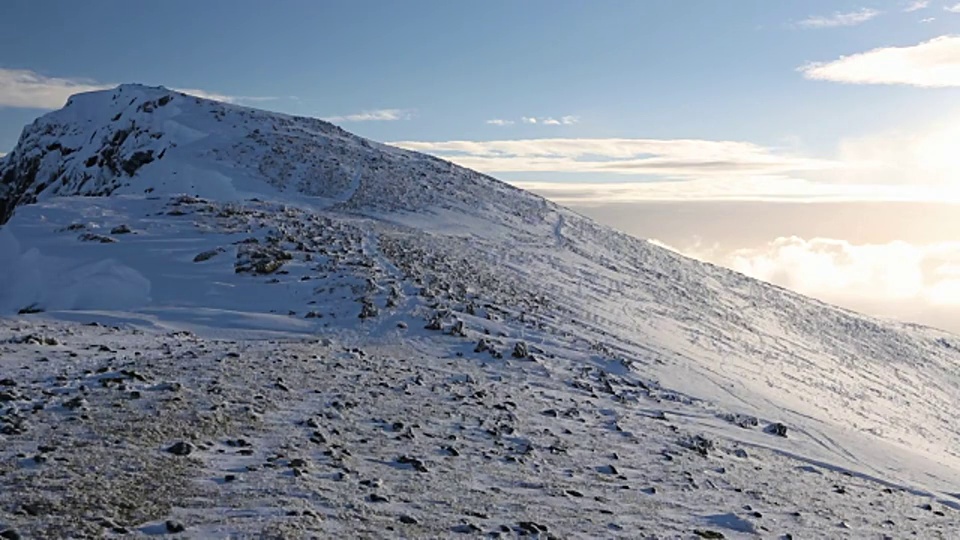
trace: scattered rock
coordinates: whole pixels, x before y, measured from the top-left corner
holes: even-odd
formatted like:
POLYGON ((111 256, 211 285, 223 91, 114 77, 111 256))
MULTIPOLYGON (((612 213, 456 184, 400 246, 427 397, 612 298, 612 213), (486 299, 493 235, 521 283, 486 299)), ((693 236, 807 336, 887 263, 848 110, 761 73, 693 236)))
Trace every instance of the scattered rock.
POLYGON ((78 239, 85 242, 96 242, 105 244, 110 243, 115 243, 118 241, 113 238, 108 236, 91 233, 84 233, 79 236, 78 239))
POLYGON ((768 425, 765 431, 770 434, 777 436, 783 437, 787 437, 787 426, 779 422, 768 425))
POLYGON ((125 224, 121 224, 111 229, 110 234, 118 235, 121 234, 127 234, 132 233, 131 228, 125 224))
POLYGON ((7 540, 21 540, 22 537, 17 530, 11 528, 0 531, 0 538, 7 540))
POLYGON ((512 355, 514 358, 523 359, 530 357, 527 343, 520 341, 515 344, 512 355))
POLYGON ((409 465, 415 470, 419 472, 424 473, 429 472, 425 465, 421 460, 404 455, 397 458, 396 462, 400 464, 404 464, 409 465))
POLYGON ((614 475, 618 475, 619 473, 615 466, 611 465, 603 465, 605 466, 600 466, 596 469, 599 473, 604 474, 614 475))
POLYGON ((518 523, 518 528, 525 533, 532 535, 536 535, 549 532, 547 526, 539 524, 535 522, 529 521, 522 521, 518 523))
POLYGON ((197 263, 206 261, 216 256, 217 255, 225 252, 224 248, 217 248, 202 252, 194 257, 193 262, 197 263))
POLYGON ((680 443, 680 445, 688 449, 692 450, 705 457, 708 456, 710 451, 714 450, 715 446, 714 442, 701 435, 698 435, 684 439, 680 443))
POLYGON ((378 494, 371 494, 368 496, 368 500, 373 503, 384 503, 389 502, 389 498, 378 494))
POLYGON ((723 419, 740 427, 745 429, 756 428, 759 424, 759 419, 750 415, 726 413, 728 414, 720 415, 723 419))
POLYGON ((179 456, 186 456, 192 453, 196 448, 193 444, 184 441, 180 441, 167 448, 166 452, 179 456))
POLYGON ((405 524, 414 525, 419 524, 418 520, 410 516, 406 515, 402 515, 398 518, 400 522, 405 524))
POLYGON ((170 520, 165 521, 165 528, 168 533, 174 534, 183 532, 186 530, 186 526, 182 523, 178 521, 170 520))
POLYGON ((374 318, 379 315, 379 311, 377 307, 373 304, 372 300, 368 299, 363 299, 361 311, 358 318, 363 319, 374 318))
POLYGON ((694 534, 702 538, 707 539, 715 539, 713 540, 722 539, 726 537, 721 533, 716 531, 696 529, 694 530, 694 534))
POLYGON ((438 331, 442 330, 442 321, 440 315, 435 315, 428 323, 424 328, 428 330, 438 331))
POLYGON ((474 534, 478 533, 482 531, 482 529, 475 525, 471 523, 466 523, 468 524, 463 524, 452 527, 452 531, 456 533, 465 534, 474 534))

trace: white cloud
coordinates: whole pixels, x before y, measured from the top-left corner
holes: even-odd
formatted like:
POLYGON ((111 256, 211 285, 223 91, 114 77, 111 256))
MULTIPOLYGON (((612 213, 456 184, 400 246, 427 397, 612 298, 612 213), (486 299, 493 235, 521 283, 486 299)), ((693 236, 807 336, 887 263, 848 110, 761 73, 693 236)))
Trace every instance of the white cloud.
POLYGON ((515 122, 511 120, 499 119, 490 119, 485 122, 486 124, 498 126, 504 126, 513 125, 515 122))
POLYGON ((74 79, 47 77, 28 70, 0 69, 0 107, 54 109, 62 107, 69 96, 77 93, 101 90, 112 87, 112 85, 105 85, 82 79, 74 79))
POLYGON ((953 13, 960 13, 960 3, 950 6, 944 7, 944 10, 953 13))
POLYGON ((905 184, 935 188, 945 195, 955 192, 960 186, 960 153, 957 148, 960 137, 960 123, 956 114, 945 114, 942 120, 934 124, 908 129, 889 130, 858 137, 843 138, 838 144, 837 159, 848 166, 836 171, 835 180, 850 183, 905 184))
POLYGON ((203 90, 195 89, 191 89, 173 88, 172 90, 197 97, 223 102, 232 103, 240 100, 241 99, 251 99, 249 98, 241 98, 215 93, 208 92, 203 90))
POLYGON ((799 69, 806 78, 852 84, 873 84, 906 85, 931 88, 960 86, 960 36, 942 36, 913 46, 880 48, 849 56, 845 56, 830 62, 807 64, 799 69))
MULTIPOLYGON (((79 93, 109 89, 117 86, 117 84, 101 83, 87 79, 50 77, 28 70, 8 69, 0 68, 0 107, 47 109, 56 109, 62 107, 70 96, 79 93)), ((193 95, 198 97, 231 103, 247 101, 265 101, 279 98, 248 96, 232 96, 195 89, 184 89, 174 88, 173 90, 193 95)))
POLYGON ((960 202, 960 193, 948 194, 936 189, 914 186, 817 182, 788 176, 765 176, 761 177, 723 177, 677 181, 609 182, 559 182, 513 181, 514 186, 534 192, 563 205, 596 206, 611 203, 632 203, 652 201, 751 201, 774 202, 844 202, 867 201, 929 201, 938 202, 953 201, 960 202))
POLYGON ((929 0, 915 0, 904 8, 904 12, 912 12, 921 10, 929 7, 929 0))
POLYGON ((812 16, 799 22, 798 25, 804 28, 818 29, 823 28, 846 27, 859 25, 875 18, 882 13, 877 10, 865 8, 852 12, 836 12, 828 16, 812 16))
POLYGON ((818 238, 807 239, 794 237, 780 237, 760 247, 725 251, 718 245, 711 246, 695 245, 685 249, 669 248, 689 256, 731 268, 747 275, 835 304, 881 316, 920 320, 925 323, 956 326, 956 311, 960 306, 960 242, 947 242, 916 244, 899 241, 879 244, 856 244, 840 239, 818 238))
POLYGON ((410 141, 394 142, 395 146, 433 154, 464 166, 485 172, 568 172, 610 174, 650 175, 662 178, 680 179, 776 175, 797 171, 825 170, 838 165, 834 162, 785 154, 751 143, 730 141, 635 139, 552 139, 426 142, 410 141))
POLYGON ((930 23, 936 20, 937 19, 933 17, 929 17, 920 20, 921 23, 930 23))
POLYGON ((375 110, 368 110, 353 114, 327 117, 321 119, 334 123, 353 122, 380 121, 390 121, 407 120, 413 117, 413 112, 405 109, 379 109, 375 110))
MULTIPOLYGON (((525 116, 520 119, 522 123, 533 125, 548 125, 552 126, 563 125, 571 125, 579 122, 579 117, 572 115, 566 115, 559 118, 551 117, 531 117, 525 116)), ((506 121, 512 124, 512 121, 506 121)))

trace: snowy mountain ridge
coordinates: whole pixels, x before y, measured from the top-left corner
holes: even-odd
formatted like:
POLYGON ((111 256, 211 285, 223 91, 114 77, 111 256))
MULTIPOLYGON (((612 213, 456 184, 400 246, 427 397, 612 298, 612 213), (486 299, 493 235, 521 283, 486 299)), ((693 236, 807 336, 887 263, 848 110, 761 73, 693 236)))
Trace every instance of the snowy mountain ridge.
POLYGON ((346 203, 344 208, 417 212, 423 209, 447 207, 458 212, 500 214, 505 210, 496 206, 500 198, 508 197, 515 211, 525 211, 534 216, 547 205, 544 200, 445 161, 367 141, 322 120, 290 116, 225 104, 158 88, 124 84, 113 91, 73 95, 63 109, 43 116, 26 128, 0 174, 10 192, 2 197, 0 223, 8 220, 14 206, 53 196, 164 193, 187 193, 222 201, 243 199, 253 194, 299 199, 303 197, 346 203))
MULTIPOLYGON (((213 102, 159 88, 125 85, 114 90, 73 96, 67 106, 35 121, 0 166, 0 312, 7 341, 3 362, 45 372, 33 359, 51 352, 26 337, 54 332, 57 343, 103 343, 114 353, 82 362, 139 365, 138 359, 115 350, 114 341, 147 351, 189 349, 198 378, 245 380, 243 373, 226 371, 217 358, 239 347, 293 360, 290 351, 249 336, 281 338, 303 357, 339 358, 341 386, 373 377, 384 389, 409 377, 434 378, 435 396, 417 394, 416 411, 459 438, 459 450, 500 489, 551 477, 537 493, 586 493, 632 521, 615 526, 578 515, 578 504, 541 501, 571 537, 684 537, 699 529, 749 537, 832 531, 827 536, 952 530, 960 504, 952 489, 960 479, 960 431, 954 411, 960 397, 960 339, 937 330, 871 319, 665 250, 598 224, 534 195, 435 158, 368 141, 327 123, 213 102), (482 426, 485 407, 506 406, 511 433, 494 427, 466 436, 445 416, 422 411, 472 394, 482 426), (411 371, 395 380, 352 365, 411 371), (936 501, 944 510, 918 512, 910 498, 936 501), (862 502, 894 486, 898 502, 862 502), (89 330, 62 321, 117 325, 116 331, 89 330), (645 491, 656 477, 665 482, 653 504, 645 491), (844 478, 857 480, 858 500, 851 500, 844 478), (513 408, 491 397, 510 393, 513 408), (600 454, 615 447, 616 465, 600 454), (320 334, 328 343, 305 342, 320 334), (764 503, 767 511, 742 510, 764 503)), ((331 368, 293 362, 261 382, 265 409, 278 426, 240 426, 270 444, 296 444, 277 434, 296 407, 329 408, 335 388, 302 388, 303 393, 275 395, 272 383, 331 368)), ((372 438, 361 420, 340 409, 325 420, 355 435, 350 452, 380 461, 389 459, 361 443, 372 438)), ((192 437, 203 455, 196 467, 236 469, 218 454, 227 423, 192 437)), ((463 524, 418 521, 403 524, 411 536, 443 536, 463 524)), ((489 520, 512 515, 506 497, 493 496, 476 532, 486 534, 489 520)), ((406 436, 402 426, 394 436, 422 452, 439 451, 450 475, 469 474, 446 461, 451 453, 406 436)), ((177 363, 159 354, 151 356, 156 377, 176 377, 177 363)), ((0 439, 0 456, 34 440, 28 430, 17 439, 0 439)), ((322 524, 299 523, 306 531, 343 531, 330 514, 322 524)), ((363 504, 362 515, 388 521, 389 507, 363 504)), ((325 493, 344 479, 307 476, 325 493)), ((376 471, 355 458, 346 476, 376 471)), ((12 464, 7 481, 33 478, 12 464)), ((363 385, 337 400, 363 401, 363 385)), ((428 478, 422 488, 447 493, 447 488, 428 478)), ((123 519, 137 525, 163 512, 123 519)), ((252 487, 218 484, 219 494, 252 487)), ((188 394, 187 403, 204 403, 210 396, 188 394)), ((113 393, 84 398, 109 404, 113 393)), ((345 501, 330 512, 354 512, 345 501)), ((220 407, 243 400, 237 392, 220 407)), ((423 503, 408 492, 404 504, 423 503)), ((434 507, 424 515, 448 515, 434 507)))

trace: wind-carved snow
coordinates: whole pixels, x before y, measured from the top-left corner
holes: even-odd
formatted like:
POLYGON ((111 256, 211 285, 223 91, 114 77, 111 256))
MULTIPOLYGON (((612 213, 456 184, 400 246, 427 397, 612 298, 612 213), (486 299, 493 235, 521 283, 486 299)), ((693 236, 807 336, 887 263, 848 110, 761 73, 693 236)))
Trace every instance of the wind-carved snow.
MULTIPOLYGON (((127 85, 114 91, 75 96, 66 108, 38 120, 0 167, 13 217, 0 231, 0 304, 4 371, 17 375, 17 392, 1 419, 14 426, 29 407, 60 402, 42 393, 63 369, 69 387, 54 396, 86 396, 89 419, 46 406, 24 431, 1 435, 0 520, 40 536, 111 528, 81 517, 95 510, 131 532, 162 532, 164 519, 181 519, 194 537, 240 534, 442 537, 460 533, 571 537, 810 536, 949 535, 956 527, 958 374, 960 339, 936 330, 868 318, 690 259, 605 227, 530 194, 434 158, 362 140, 327 123, 214 103, 158 89, 127 85), (48 489, 16 453, 33 453, 62 415, 83 420, 68 430, 70 437, 135 418, 152 426, 150 436, 130 435, 123 467, 153 471, 168 459, 162 448, 180 438, 198 447, 188 460, 173 460, 170 499, 136 500, 137 511, 55 505, 40 518, 20 516, 12 485, 31 485, 28 498, 49 501, 53 489, 76 490, 84 483, 68 474, 48 489), (113 382, 91 394, 82 369, 122 365, 151 370, 151 380, 178 381, 184 391, 177 407, 146 392, 129 402, 113 382), (166 429, 138 412, 162 405, 173 416, 243 404, 246 412, 166 429), (54 350, 26 337, 54 335, 54 350), (79 326, 91 320, 120 329, 79 326)), ((125 393, 147 384, 123 376, 125 393)))

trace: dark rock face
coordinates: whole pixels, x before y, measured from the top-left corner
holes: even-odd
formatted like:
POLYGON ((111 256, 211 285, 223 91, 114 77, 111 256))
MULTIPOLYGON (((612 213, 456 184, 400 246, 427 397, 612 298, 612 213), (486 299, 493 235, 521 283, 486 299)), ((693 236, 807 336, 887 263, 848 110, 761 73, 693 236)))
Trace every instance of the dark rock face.
POLYGON ((32 203, 36 201, 37 189, 30 191, 30 186, 34 185, 40 165, 40 157, 16 161, 17 154, 15 152, 5 158, 5 161, 0 160, 0 225, 4 224, 12 217, 14 209, 19 205, 32 203))

